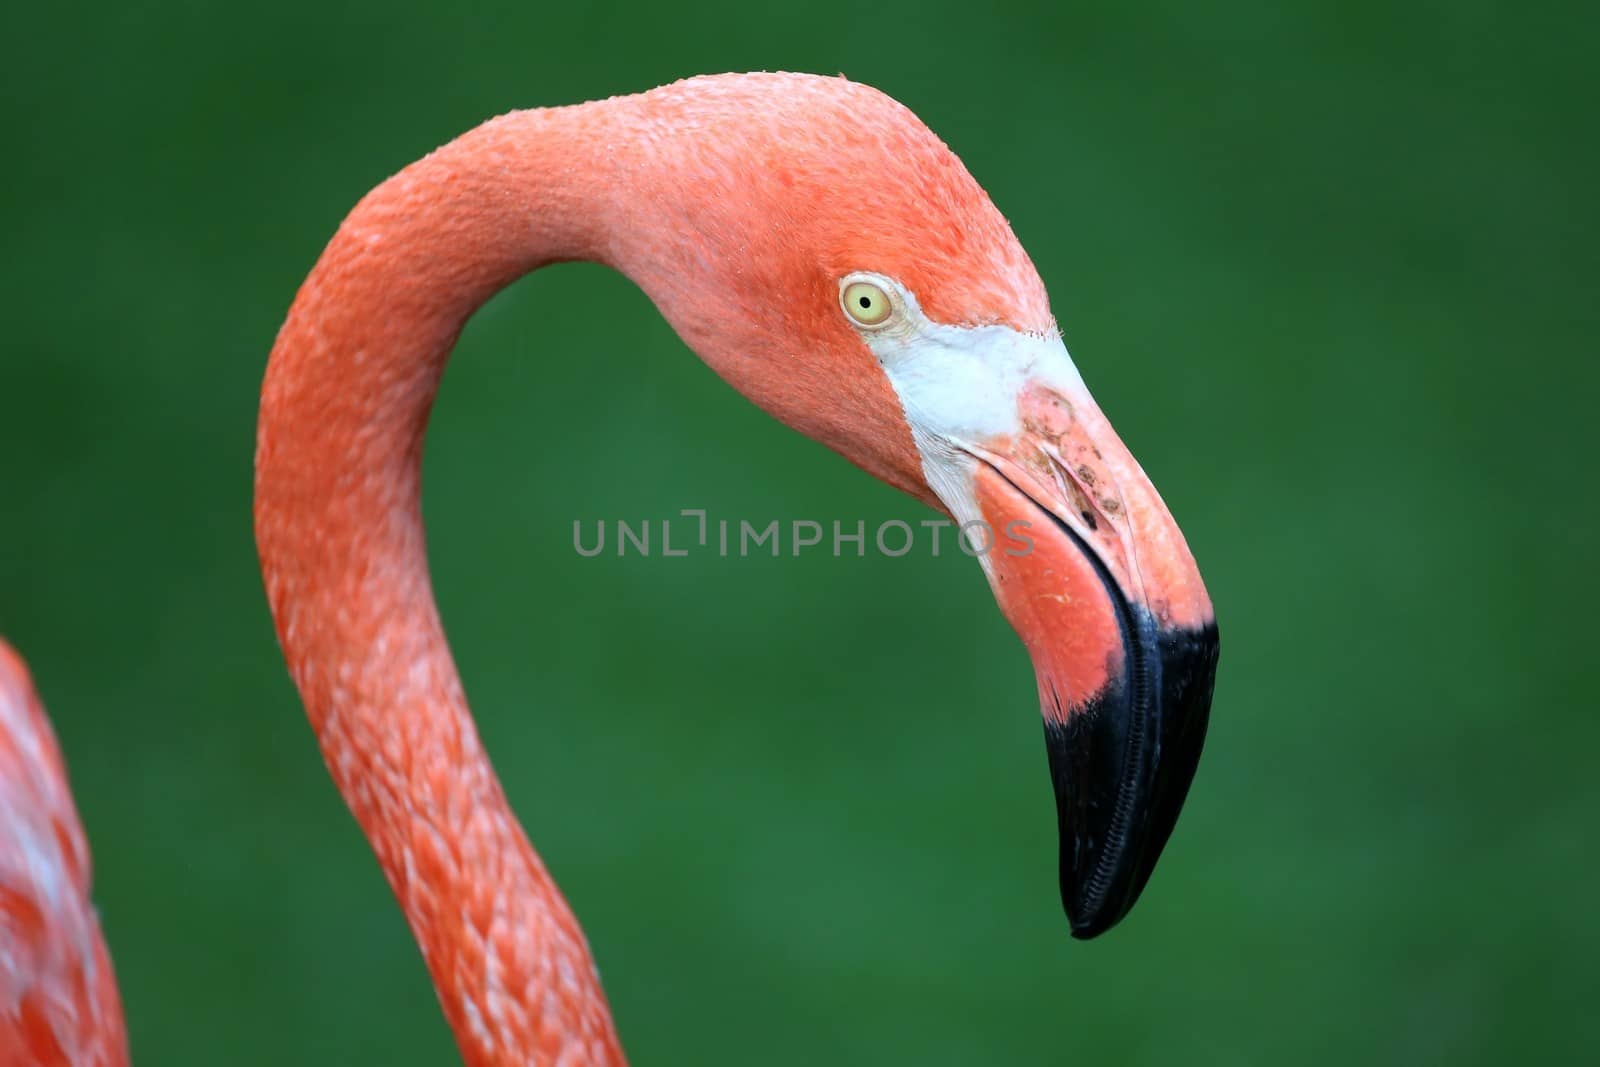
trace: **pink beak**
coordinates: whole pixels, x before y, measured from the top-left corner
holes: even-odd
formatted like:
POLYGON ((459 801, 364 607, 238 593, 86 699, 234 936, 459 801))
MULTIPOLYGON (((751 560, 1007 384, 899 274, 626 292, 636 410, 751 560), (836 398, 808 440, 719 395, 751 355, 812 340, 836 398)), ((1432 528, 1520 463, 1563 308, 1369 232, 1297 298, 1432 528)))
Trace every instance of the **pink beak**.
POLYGON ((1075 937, 1091 938, 1110 928, 1133 907, 1173 829, 1197 766, 1209 716, 1219 639, 1211 604, 1183 536, 1150 482, 1081 385, 1060 391, 1035 383, 1025 387, 1019 403, 1022 431, 972 450, 979 461, 975 482, 976 501, 991 530, 1021 530, 1031 546, 991 552, 987 569, 1000 607, 1028 648, 1036 670, 1060 822, 1060 892, 1075 937))

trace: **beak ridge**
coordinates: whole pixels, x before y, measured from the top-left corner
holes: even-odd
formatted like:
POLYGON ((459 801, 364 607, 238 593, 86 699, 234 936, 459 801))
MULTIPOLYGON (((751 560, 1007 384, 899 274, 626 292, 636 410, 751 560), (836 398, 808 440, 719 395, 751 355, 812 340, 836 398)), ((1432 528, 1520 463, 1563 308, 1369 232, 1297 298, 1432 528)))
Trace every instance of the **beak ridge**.
POLYGON ((1139 897, 1172 831, 1196 770, 1207 729, 1218 653, 1218 634, 1211 604, 1180 531, 1147 478, 1086 395, 1069 401, 1045 398, 1029 431, 980 455, 973 483, 978 510, 993 526, 1026 525, 1032 535, 1027 553, 989 555, 986 566, 997 600, 1031 655, 1037 678, 1059 825, 1061 898, 1075 938, 1092 939, 1117 924, 1139 897))

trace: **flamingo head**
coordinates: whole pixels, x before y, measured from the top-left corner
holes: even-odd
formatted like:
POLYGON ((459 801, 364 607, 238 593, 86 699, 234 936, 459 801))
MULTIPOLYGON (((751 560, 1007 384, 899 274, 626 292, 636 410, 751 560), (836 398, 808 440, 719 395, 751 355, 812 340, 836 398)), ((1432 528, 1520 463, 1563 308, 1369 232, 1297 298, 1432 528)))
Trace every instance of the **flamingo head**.
POLYGON ((769 75, 691 81, 644 97, 647 116, 682 129, 718 128, 718 136, 680 138, 656 194, 640 198, 641 219, 681 213, 692 239, 648 248, 624 270, 649 276, 659 306, 690 345, 750 399, 870 472, 945 511, 964 528, 1003 612, 1030 653, 1036 671, 1061 834, 1060 889, 1074 936, 1090 938, 1115 925, 1139 896, 1171 831, 1195 772, 1208 719, 1219 642, 1212 606, 1187 543, 1154 487, 1097 406, 1063 343, 1038 274, 1002 216, 954 154, 907 109, 876 90, 840 79, 769 75))

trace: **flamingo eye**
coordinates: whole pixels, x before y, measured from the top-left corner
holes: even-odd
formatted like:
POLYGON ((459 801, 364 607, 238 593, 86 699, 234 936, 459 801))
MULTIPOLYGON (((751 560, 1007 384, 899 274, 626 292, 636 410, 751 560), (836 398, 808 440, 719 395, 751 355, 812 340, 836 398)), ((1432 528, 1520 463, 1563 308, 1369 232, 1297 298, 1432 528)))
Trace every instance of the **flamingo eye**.
POLYGON ((844 286, 841 293, 841 303, 847 315, 857 324, 864 327, 876 327, 884 325, 889 318, 893 309, 887 293, 878 285, 864 281, 857 281, 844 286))

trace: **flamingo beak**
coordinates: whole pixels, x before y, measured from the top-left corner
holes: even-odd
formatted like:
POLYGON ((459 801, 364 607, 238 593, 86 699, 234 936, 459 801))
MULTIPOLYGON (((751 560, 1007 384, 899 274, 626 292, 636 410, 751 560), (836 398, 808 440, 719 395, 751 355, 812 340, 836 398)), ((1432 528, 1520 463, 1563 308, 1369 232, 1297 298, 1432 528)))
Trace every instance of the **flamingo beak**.
POLYGON ((1212 606, 1182 535, 1154 488, 1079 381, 1061 389, 1030 382, 1018 398, 1019 430, 975 448, 974 502, 995 538, 983 561, 1001 609, 1023 640, 1035 665, 1059 820, 1061 897, 1075 938, 1088 939, 1107 931, 1127 913, 1141 893, 1174 826, 1197 767, 1207 726, 1219 646, 1212 606))

